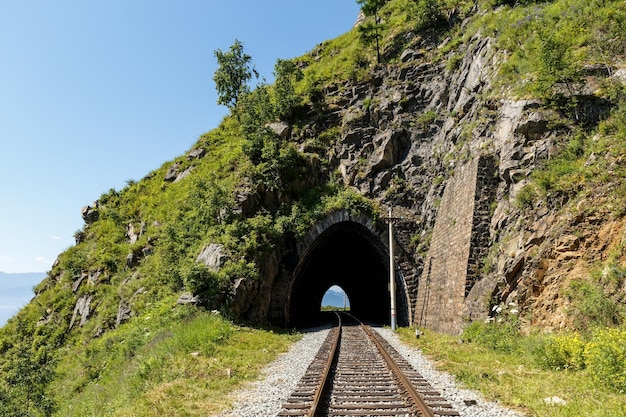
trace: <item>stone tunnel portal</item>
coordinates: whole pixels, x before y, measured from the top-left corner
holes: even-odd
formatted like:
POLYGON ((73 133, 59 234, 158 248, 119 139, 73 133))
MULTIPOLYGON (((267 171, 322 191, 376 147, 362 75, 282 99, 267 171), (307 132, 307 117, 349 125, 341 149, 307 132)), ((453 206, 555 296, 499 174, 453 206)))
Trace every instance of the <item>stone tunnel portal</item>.
MULTIPOLYGON (((390 324, 390 304, 388 288, 388 253, 386 247, 375 234, 359 223, 348 221, 333 224, 321 234, 311 246, 294 272, 294 276, 289 304, 289 321, 292 326, 301 328, 318 324, 320 319, 320 305, 325 292, 331 285, 339 285, 350 299, 350 310, 356 317, 368 322, 380 324, 390 324)), ((409 316, 406 312, 398 312, 399 316, 403 314, 409 316)))

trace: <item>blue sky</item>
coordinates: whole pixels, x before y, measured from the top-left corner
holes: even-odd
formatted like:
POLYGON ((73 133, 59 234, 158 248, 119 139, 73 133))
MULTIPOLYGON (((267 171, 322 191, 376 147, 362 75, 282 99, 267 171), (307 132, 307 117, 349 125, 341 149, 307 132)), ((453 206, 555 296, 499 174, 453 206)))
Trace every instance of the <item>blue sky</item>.
POLYGON ((0 0, 0 166, 3 174, 0 180, 0 272, 47 272, 59 253, 74 244, 73 234, 84 226, 79 211, 111 188, 122 189, 130 179, 137 180, 190 148, 201 134, 216 127, 226 113, 226 108, 218 105, 213 80, 216 64, 213 53, 216 49, 227 50, 236 38, 242 41, 258 72, 271 83, 275 60, 297 57, 311 50, 319 43, 349 31, 356 20, 359 8, 355 0, 322 0, 310 1, 276 0, 269 2, 246 0, 213 1, 187 0, 0 0))

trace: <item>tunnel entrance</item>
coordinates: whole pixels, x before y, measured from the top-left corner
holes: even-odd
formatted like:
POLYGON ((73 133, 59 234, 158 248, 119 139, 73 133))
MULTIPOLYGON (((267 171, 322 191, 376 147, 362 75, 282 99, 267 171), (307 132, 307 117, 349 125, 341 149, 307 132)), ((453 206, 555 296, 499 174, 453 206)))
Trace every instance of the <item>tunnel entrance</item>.
MULTIPOLYGON (((388 288, 389 271, 388 266, 389 262, 387 249, 378 236, 361 224, 353 221, 341 221, 330 226, 320 234, 301 257, 298 265, 294 271, 287 310, 288 314, 288 323, 292 326, 299 328, 314 326, 324 320, 320 312, 321 301, 327 289, 334 285, 340 286, 350 299, 350 310, 355 316, 364 321, 377 324, 390 324, 390 304, 388 288)), ((397 293, 402 299, 405 286, 401 277, 397 278, 397 293)), ((398 311, 398 317, 408 317, 408 311, 398 311)))

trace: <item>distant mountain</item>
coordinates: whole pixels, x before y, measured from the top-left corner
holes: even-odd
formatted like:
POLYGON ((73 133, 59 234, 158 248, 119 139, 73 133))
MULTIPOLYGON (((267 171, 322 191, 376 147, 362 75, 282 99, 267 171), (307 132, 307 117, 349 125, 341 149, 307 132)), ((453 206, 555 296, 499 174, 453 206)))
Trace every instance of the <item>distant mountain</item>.
POLYGON ((0 326, 4 326, 9 319, 18 312, 20 308, 29 302, 34 297, 33 287, 40 283, 45 277, 46 273, 41 272, 33 273, 8 273, 0 272, 0 326))

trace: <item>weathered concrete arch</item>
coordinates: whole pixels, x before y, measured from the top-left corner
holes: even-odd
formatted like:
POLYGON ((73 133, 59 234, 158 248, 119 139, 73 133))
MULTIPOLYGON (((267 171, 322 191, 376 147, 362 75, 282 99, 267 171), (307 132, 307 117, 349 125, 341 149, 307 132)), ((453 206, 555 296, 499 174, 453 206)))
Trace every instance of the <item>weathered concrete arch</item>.
MULTIPOLYGON (((385 226, 376 226, 367 215, 353 214, 347 211, 338 211, 319 222, 312 228, 308 235, 297 244, 295 250, 283 258, 281 265, 281 272, 273 285, 270 312, 270 321, 274 324, 290 327, 303 327, 315 324, 319 316, 319 308, 323 295, 331 285, 340 285, 351 300, 351 311, 364 320, 380 323, 390 323, 390 305, 388 287, 389 267, 388 234, 385 226)), ((408 325, 412 317, 411 306, 405 281, 401 271, 396 265, 396 290, 398 325, 408 325)))

